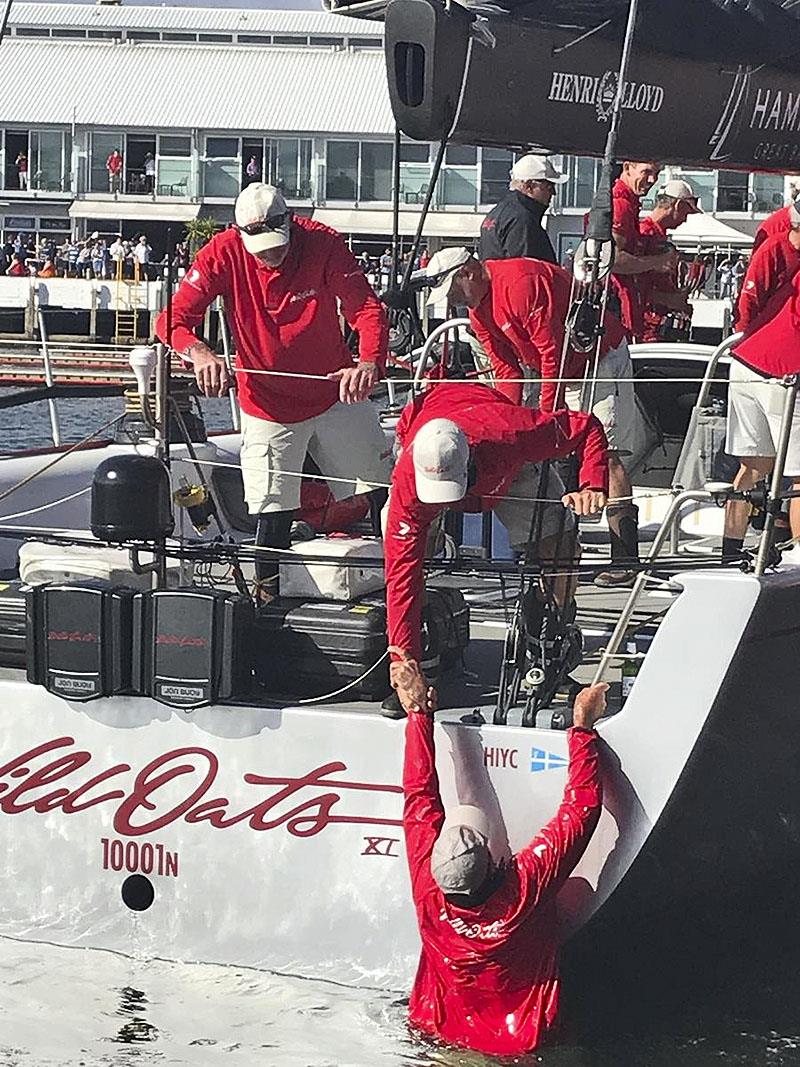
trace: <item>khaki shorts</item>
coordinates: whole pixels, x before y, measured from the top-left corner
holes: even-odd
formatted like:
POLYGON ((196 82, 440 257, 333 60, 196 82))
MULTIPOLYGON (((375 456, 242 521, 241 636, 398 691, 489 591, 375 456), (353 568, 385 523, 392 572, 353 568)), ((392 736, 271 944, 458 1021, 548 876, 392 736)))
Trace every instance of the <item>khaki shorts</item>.
MULTIPOLYGON (((727 453, 737 458, 758 457, 770 458, 776 455, 779 440, 786 393, 786 388, 775 382, 760 379, 756 373, 734 359, 730 366, 726 449, 727 453)), ((784 474, 794 478, 800 475, 800 398, 795 405, 784 474)))
POLYGON ((542 539, 555 536, 562 532, 574 530, 575 523, 574 513, 559 502, 566 490, 561 478, 555 470, 550 468, 547 485, 541 485, 543 463, 529 463, 524 465, 508 490, 508 495, 496 504, 494 511, 507 530, 511 547, 516 550, 522 550, 529 542, 532 533, 538 533, 542 539), (547 499, 549 503, 536 505, 535 499, 547 499), (540 515, 533 515, 536 507, 544 509, 540 515))
MULTIPOLYGON (((634 451, 636 428, 636 411, 634 387, 632 382, 633 368, 627 344, 625 340, 615 349, 611 349, 599 363, 591 411, 601 422, 608 442, 609 450, 624 455, 631 455, 634 451)), ((565 401, 568 408, 576 411, 585 409, 582 400, 585 395, 587 405, 591 394, 591 382, 587 381, 583 386, 566 386, 565 391, 565 401)))
POLYGON ((392 447, 382 431, 376 409, 369 401, 348 405, 338 402, 325 412, 308 420, 287 424, 261 419, 241 412, 242 441, 241 460, 245 498, 250 514, 295 510, 300 506, 301 477, 307 453, 311 456, 328 482, 331 492, 337 500, 385 486, 390 480, 392 447))

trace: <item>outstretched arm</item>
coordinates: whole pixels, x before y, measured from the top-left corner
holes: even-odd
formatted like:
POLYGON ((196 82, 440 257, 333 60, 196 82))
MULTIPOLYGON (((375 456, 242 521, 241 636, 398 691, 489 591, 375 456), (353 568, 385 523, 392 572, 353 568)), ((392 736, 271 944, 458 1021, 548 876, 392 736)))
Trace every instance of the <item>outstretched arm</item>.
POLYGON ((593 724, 606 710, 605 694, 608 686, 603 683, 584 690, 577 697, 573 717, 574 726, 568 733, 569 761, 568 779, 561 804, 556 815, 516 857, 517 864, 528 869, 536 886, 536 900, 540 900, 544 892, 560 888, 580 859, 598 822, 602 803, 602 787, 599 775, 598 738, 593 724))
POLYGON ((405 734, 405 753, 403 774, 404 804, 403 823, 413 896, 416 901, 431 884, 430 856, 444 819, 444 812, 439 792, 438 777, 436 773, 432 715, 424 712, 411 712, 408 717, 405 734))

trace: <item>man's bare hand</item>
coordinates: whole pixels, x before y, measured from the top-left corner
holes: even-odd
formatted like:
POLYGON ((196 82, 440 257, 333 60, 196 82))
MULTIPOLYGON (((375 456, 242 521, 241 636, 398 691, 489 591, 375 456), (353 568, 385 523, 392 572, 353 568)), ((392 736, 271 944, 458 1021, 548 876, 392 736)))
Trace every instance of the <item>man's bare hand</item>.
POLYGON ((606 698, 606 693, 609 687, 607 683, 600 683, 584 689, 577 695, 573 710, 573 726, 589 729, 593 729, 595 722, 604 715, 607 709, 606 698))
POLYGON ((340 401, 346 404, 358 403, 367 399, 380 378, 380 373, 375 363, 361 362, 353 366, 329 374, 328 379, 339 382, 339 393, 340 401))
POLYGON ((390 665, 390 679, 392 687, 397 691, 398 697, 403 707, 406 712, 422 712, 431 714, 437 709, 437 697, 436 690, 428 684, 418 663, 411 659, 400 662, 395 662, 390 665))
POLYGON ((229 387, 229 375, 224 360, 215 354, 212 350, 202 343, 198 343, 190 348, 187 354, 192 361, 196 380, 201 393, 207 397, 219 397, 227 394, 229 387))
POLYGON ((573 510, 577 516, 586 516, 596 514, 606 506, 606 494, 601 491, 589 489, 579 491, 566 494, 562 497, 562 503, 573 510))

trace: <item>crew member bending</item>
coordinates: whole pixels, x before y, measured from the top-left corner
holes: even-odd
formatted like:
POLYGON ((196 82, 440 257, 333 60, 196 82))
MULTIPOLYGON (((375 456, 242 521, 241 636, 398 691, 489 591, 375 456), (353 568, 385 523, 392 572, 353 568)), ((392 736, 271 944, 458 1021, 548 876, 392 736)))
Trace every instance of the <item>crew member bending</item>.
MULTIPOLYGON (((533 499, 560 499, 579 515, 596 513, 605 505, 608 476, 605 436, 597 419, 585 413, 562 411, 551 415, 517 405, 484 384, 446 382, 437 384, 407 407, 396 430, 402 451, 394 469, 384 541, 388 634, 392 658, 391 677, 404 708, 407 696, 398 682, 408 661, 417 665, 421 658, 421 622, 424 560, 429 526, 445 507, 470 512, 494 510, 509 532, 512 547, 525 550, 532 530, 533 499), (540 476, 534 465, 545 459, 562 457, 576 452, 580 462, 579 491, 565 495, 560 479, 551 471, 549 485, 540 489, 540 476)), ((573 562, 574 535, 562 556, 556 554, 565 517, 561 502, 545 506, 537 549, 540 562, 552 561, 557 570, 573 562)))
POLYGON ((410 708, 406 731, 403 783, 405 798, 403 823, 413 896, 422 943, 421 956, 409 1003, 410 1022, 415 1028, 440 1040, 493 1056, 519 1056, 538 1048, 556 1024, 560 989, 558 958, 560 943, 556 896, 583 854, 600 816, 602 794, 595 723, 605 712, 605 684, 583 690, 575 701, 572 729, 568 732, 569 770, 563 800, 554 818, 518 853, 506 861, 491 856, 488 818, 479 808, 463 805, 445 816, 436 773, 432 698, 410 708))
POLYGON ((435 285, 428 302, 448 301, 469 306, 471 324, 490 361, 497 389, 519 404, 523 398, 520 380, 528 367, 543 379, 539 404, 543 411, 552 411, 564 405, 576 410, 592 402, 592 412, 599 418, 608 439, 610 495, 614 501, 607 512, 611 541, 611 558, 616 567, 597 576, 596 583, 603 586, 630 585, 636 577, 633 568, 638 562, 638 508, 633 504, 631 482, 621 457, 634 452, 636 416, 632 365, 623 328, 614 316, 606 314, 596 381, 584 391, 579 384, 590 367, 588 355, 568 347, 562 366, 566 320, 570 310, 571 278, 565 270, 553 264, 523 258, 479 262, 464 248, 448 248, 433 255, 426 269, 430 283, 435 285), (566 389, 558 378, 573 379, 566 389))
MULTIPOLYGON (((237 197, 235 212, 237 225, 215 236, 200 251, 172 301, 172 336, 168 336, 166 311, 158 319, 155 332, 166 343, 192 361, 197 382, 204 396, 220 396, 228 390, 226 364, 193 333, 212 301, 221 295, 236 342, 237 379, 242 429, 241 459, 246 503, 251 514, 258 516, 256 544, 270 549, 287 549, 293 513, 299 506, 303 465, 308 452, 324 476, 332 477, 331 490, 337 500, 371 489, 376 513, 384 502, 390 471, 390 454, 375 410, 366 400, 384 368, 388 342, 386 314, 338 232, 304 217, 293 216, 277 188, 260 183, 252 183, 237 197), (338 309, 359 335, 359 361, 355 364, 341 332, 338 309), (319 376, 319 380, 253 373, 264 371, 319 376)), ((262 600, 277 592, 278 556, 262 553, 255 569, 262 600)))

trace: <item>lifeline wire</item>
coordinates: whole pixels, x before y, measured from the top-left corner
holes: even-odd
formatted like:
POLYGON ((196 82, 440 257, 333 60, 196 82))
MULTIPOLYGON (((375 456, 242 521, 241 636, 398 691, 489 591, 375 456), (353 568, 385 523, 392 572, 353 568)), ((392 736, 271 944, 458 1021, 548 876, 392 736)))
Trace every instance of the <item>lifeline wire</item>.
POLYGON ((60 499, 32 508, 12 514, 0 516, 0 523, 2 523, 21 518, 67 503, 91 491, 91 485, 60 499))

